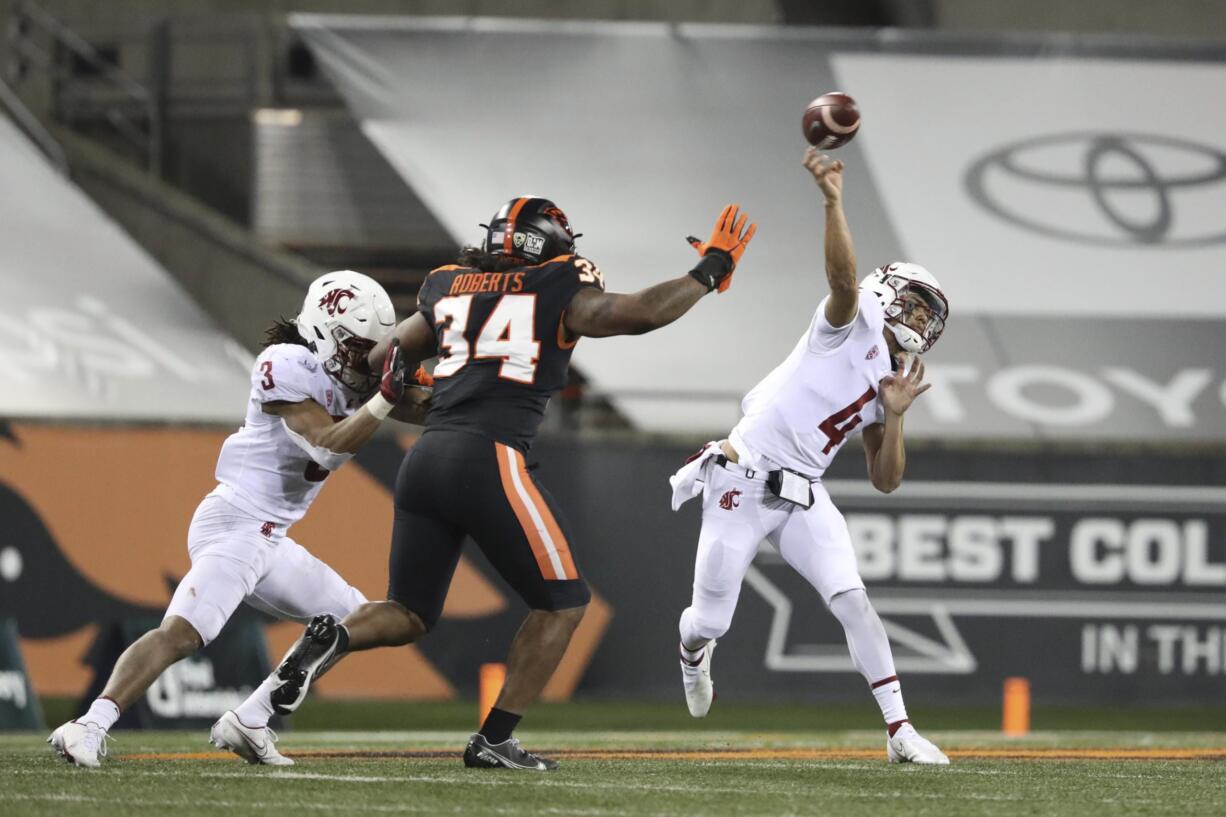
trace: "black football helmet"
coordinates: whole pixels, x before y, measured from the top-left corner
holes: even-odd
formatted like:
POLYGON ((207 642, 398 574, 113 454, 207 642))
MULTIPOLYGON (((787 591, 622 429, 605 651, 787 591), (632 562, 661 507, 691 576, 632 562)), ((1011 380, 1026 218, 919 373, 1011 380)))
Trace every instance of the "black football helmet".
POLYGON ((486 228, 486 237, 482 248, 484 252, 520 258, 530 263, 539 263, 560 256, 574 253, 577 235, 573 233, 566 216, 552 201, 539 197, 526 195, 515 198, 503 205, 487 225, 480 225, 486 228))

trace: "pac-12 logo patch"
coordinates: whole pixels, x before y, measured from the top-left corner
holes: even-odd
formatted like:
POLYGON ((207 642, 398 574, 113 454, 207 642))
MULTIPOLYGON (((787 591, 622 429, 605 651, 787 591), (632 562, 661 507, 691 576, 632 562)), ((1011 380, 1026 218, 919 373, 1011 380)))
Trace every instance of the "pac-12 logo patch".
POLYGON ((527 254, 536 256, 542 252, 546 238, 538 234, 521 232, 515 232, 513 235, 513 245, 518 249, 522 249, 527 254))
POLYGON ((870 360, 874 359, 878 356, 879 352, 879 347, 875 344, 871 349, 866 355, 865 360, 870 360))
POLYGON ((732 510, 739 507, 739 496, 743 493, 738 489, 732 489, 723 494, 719 501, 720 508, 726 510, 732 510))

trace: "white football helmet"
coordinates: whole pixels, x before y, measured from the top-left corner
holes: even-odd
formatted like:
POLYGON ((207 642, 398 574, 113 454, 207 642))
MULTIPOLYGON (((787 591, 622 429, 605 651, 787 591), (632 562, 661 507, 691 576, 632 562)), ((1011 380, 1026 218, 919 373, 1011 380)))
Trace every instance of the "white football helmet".
POLYGON ((882 306, 887 318, 886 324, 904 351, 916 354, 924 353, 932 347, 942 334, 949 312, 948 301, 939 283, 931 273, 917 263, 895 262, 877 269, 861 282, 860 287, 874 295, 882 306), (928 322, 921 332, 903 323, 909 312, 920 303, 926 306, 929 312, 928 322))
POLYGON ((394 308, 388 294, 376 280, 349 269, 325 274, 314 281, 308 289, 301 311, 296 320, 298 332, 328 374, 350 389, 360 394, 371 391, 378 383, 379 375, 368 370, 367 355, 376 342, 397 325, 394 308))

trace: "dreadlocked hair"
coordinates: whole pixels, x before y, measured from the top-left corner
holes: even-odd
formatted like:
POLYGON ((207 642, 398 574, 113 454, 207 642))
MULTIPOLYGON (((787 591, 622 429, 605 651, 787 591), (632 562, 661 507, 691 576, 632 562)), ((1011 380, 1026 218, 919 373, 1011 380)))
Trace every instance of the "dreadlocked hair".
POLYGON ((295 322, 280 315, 272 326, 265 331, 265 347, 278 344, 291 344, 307 346, 307 341, 302 338, 295 322))
POLYGON ((500 272, 508 269, 525 266, 534 263, 520 257, 497 253, 491 253, 474 246, 466 246, 461 249, 456 261, 458 265, 479 270, 485 272, 500 272))

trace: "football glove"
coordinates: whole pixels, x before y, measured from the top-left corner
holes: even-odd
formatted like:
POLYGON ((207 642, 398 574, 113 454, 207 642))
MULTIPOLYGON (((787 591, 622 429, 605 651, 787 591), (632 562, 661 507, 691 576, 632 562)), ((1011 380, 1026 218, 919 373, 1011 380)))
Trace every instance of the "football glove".
POLYGON ((734 204, 724 207, 709 239, 705 244, 692 235, 686 239, 702 257, 698 266, 689 274, 710 290, 717 289, 722 293, 730 287, 732 275, 749 242, 756 232, 756 224, 750 224, 746 228, 747 216, 739 211, 739 206, 734 204))
POLYGON ((384 360, 383 370, 379 386, 380 394, 393 406, 397 404, 403 394, 405 385, 405 361, 399 345, 399 339, 393 337, 384 360))

